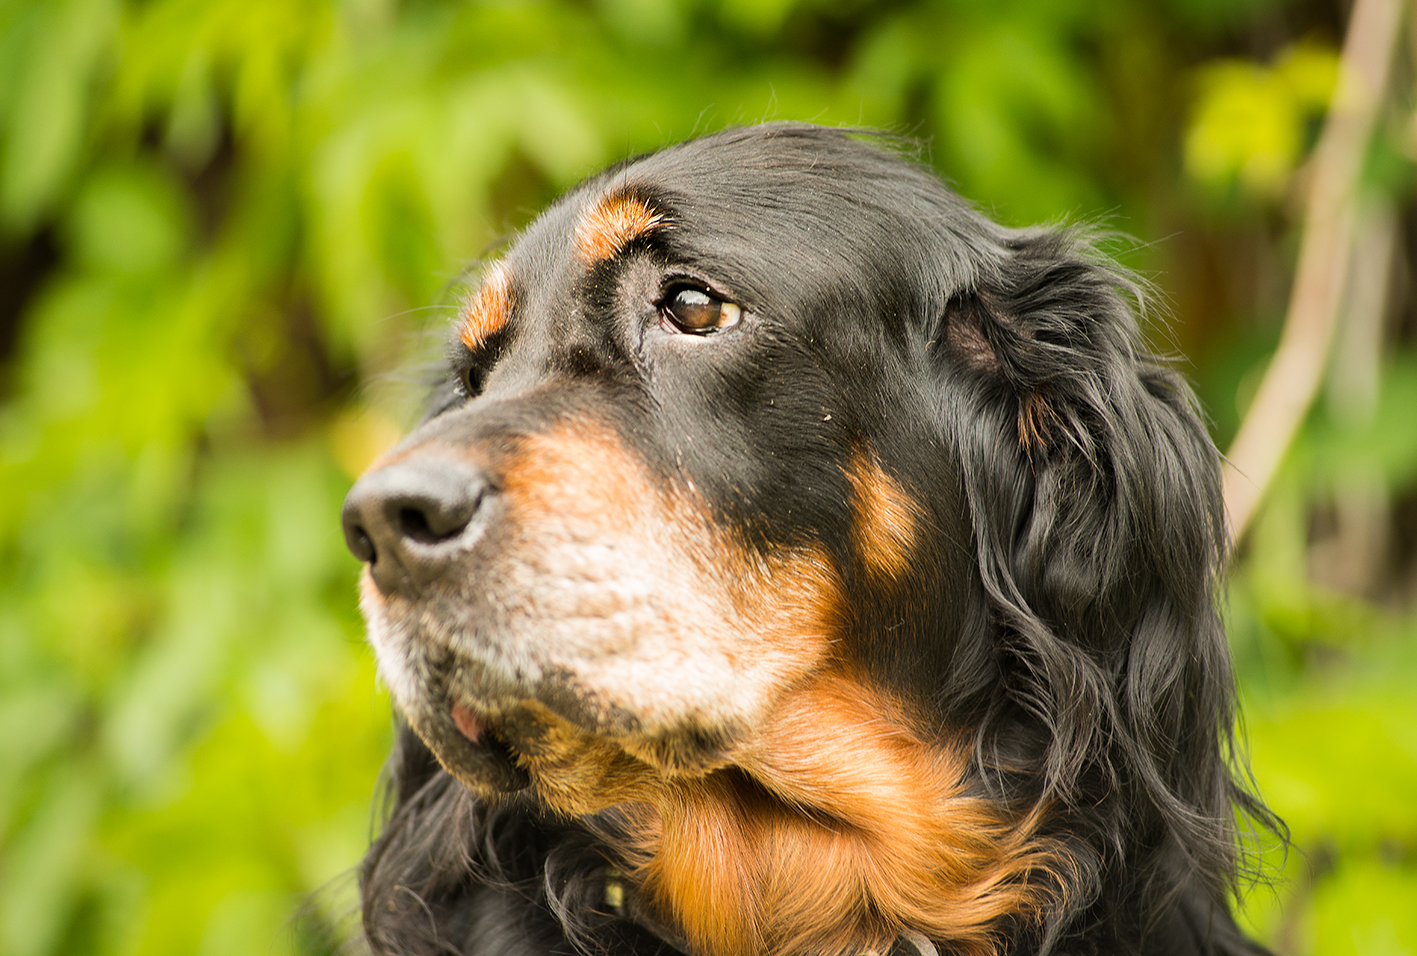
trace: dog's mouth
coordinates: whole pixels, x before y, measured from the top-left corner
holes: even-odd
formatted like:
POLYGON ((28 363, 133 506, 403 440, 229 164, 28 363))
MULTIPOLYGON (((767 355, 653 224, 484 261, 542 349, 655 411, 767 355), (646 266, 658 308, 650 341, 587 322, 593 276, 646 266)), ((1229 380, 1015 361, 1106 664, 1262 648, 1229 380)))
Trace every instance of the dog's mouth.
POLYGON ((486 792, 495 793, 510 793, 526 788, 530 783, 530 775, 523 765, 502 723, 461 703, 453 703, 450 707, 424 714, 423 719, 415 722, 415 728, 448 771, 464 782, 486 792))
POLYGON ((481 744, 485 735, 485 728, 469 708, 461 704, 454 704, 451 711, 454 722, 458 729, 469 741, 475 745, 481 744))
POLYGON ((611 803, 640 792, 644 785, 670 777, 699 776, 730 764, 734 743, 730 736, 686 728, 650 735, 573 719, 537 696, 493 705, 453 688, 443 693, 433 693, 409 711, 413 725, 447 771, 469 787, 485 795, 516 792, 534 784, 541 796, 562 809, 584 811, 604 797, 611 803))

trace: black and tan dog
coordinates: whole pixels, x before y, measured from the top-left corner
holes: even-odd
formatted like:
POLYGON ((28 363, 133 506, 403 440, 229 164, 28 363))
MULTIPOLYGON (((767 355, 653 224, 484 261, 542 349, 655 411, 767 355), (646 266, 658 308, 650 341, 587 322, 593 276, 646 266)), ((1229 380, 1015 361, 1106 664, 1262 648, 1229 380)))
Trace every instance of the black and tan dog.
POLYGON ((1133 312, 1136 286, 1073 232, 1005 229, 985 219, 920 167, 857 135, 809 126, 771 125, 720 133, 620 165, 584 183, 541 216, 485 278, 460 320, 449 382, 423 425, 360 480, 345 503, 345 535, 366 566, 362 601, 380 668, 407 723, 392 762, 392 814, 362 867, 365 934, 378 954, 688 953, 697 956, 852 956, 869 953, 1195 953, 1248 951, 1226 908, 1236 868, 1236 811, 1269 818, 1237 782, 1231 761, 1233 681, 1215 593, 1224 537, 1216 457, 1183 383, 1142 346, 1133 312))

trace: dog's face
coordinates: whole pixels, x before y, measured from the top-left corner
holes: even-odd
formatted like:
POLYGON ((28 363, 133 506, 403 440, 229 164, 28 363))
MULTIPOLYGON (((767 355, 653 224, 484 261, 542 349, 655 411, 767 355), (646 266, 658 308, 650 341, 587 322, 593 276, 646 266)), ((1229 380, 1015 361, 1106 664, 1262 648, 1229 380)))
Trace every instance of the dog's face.
POLYGON ((531 786, 541 802, 574 817, 614 808, 634 821, 623 861, 651 906, 704 954, 870 952, 909 928, 979 953, 996 945, 1001 920, 1040 920, 1084 897, 1098 861, 1057 833, 1058 806, 1118 806, 1131 781, 1176 778, 1139 760, 1205 765, 1193 804, 1226 799, 1216 774, 1227 675, 1211 597, 1218 530, 1214 455, 1176 380, 1141 351, 1119 278, 1063 232, 1005 230, 982 218, 921 168, 836 130, 774 125, 720 134, 621 165, 587 182, 549 209, 487 273, 459 319, 448 384, 423 426, 371 468, 347 498, 344 520, 350 547, 366 564, 361 599, 382 674, 406 718, 449 773, 484 797, 531 786))
MULTIPOLYGON (((902 165, 842 139, 833 157, 813 155, 823 144, 785 134, 679 147, 593 180, 548 211, 486 276, 463 314, 452 369, 457 391, 415 434, 374 466, 350 497, 347 519, 357 552, 369 561, 363 602, 383 674, 403 711, 448 768, 473 787, 508 787, 575 741, 608 759, 616 749, 659 774, 696 773, 736 761, 787 694, 829 671, 847 681, 909 675, 922 654, 947 652, 948 632, 919 647, 921 618, 950 630, 951 590, 969 588, 970 536, 940 430, 937 361, 920 334, 964 276, 941 274, 929 289, 878 282, 905 267, 937 271, 937 263, 901 261, 938 246, 941 237, 917 236, 895 208, 902 165)), ((922 178, 914 185, 924 198, 948 198, 922 178)))

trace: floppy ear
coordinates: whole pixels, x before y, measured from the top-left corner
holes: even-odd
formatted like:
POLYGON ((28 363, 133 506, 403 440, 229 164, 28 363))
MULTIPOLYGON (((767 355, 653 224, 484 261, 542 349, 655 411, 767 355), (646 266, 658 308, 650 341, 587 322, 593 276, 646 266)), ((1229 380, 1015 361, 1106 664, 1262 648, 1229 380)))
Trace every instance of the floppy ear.
POLYGON ((1144 348, 1136 321, 1139 283, 1098 255, 1086 237, 1060 230, 1002 231, 973 283, 950 299, 940 336, 951 414, 983 581, 996 625, 1008 698, 1047 738, 1041 797, 1076 807, 1107 801, 1128 811, 1114 816, 1116 828, 1140 826, 1155 859, 1191 859, 1194 873, 1164 878, 1172 884, 1193 875, 1219 894, 1234 865, 1231 800, 1247 801, 1232 775, 1228 758, 1233 719, 1232 675, 1214 594, 1225 542, 1217 454, 1197 416, 1193 396, 1179 376, 1144 348))

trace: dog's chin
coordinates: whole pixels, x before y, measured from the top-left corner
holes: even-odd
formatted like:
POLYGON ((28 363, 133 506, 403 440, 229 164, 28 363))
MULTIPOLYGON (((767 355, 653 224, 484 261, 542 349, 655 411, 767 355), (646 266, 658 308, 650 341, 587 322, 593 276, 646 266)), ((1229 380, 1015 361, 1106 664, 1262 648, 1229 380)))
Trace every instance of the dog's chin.
POLYGON ((601 727, 589 728, 556 712, 534 699, 490 710, 463 702, 425 704, 409 710, 410 722, 444 768, 462 784, 485 798, 519 791, 530 786, 551 804, 571 813, 586 812, 623 800, 643 799, 667 779, 702 776, 732 764, 733 736, 692 727, 651 735, 622 735, 601 727))

